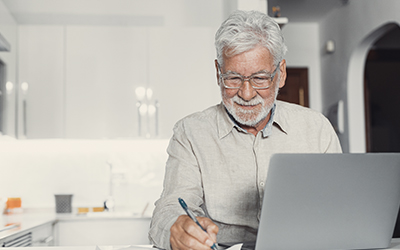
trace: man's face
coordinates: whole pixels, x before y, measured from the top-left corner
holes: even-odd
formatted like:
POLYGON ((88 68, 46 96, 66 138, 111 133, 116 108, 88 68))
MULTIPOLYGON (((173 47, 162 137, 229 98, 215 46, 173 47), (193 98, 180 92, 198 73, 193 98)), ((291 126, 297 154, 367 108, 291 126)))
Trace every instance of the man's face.
POLYGON ((245 81, 240 89, 227 89, 219 79, 219 73, 217 73, 219 84, 221 88, 221 93, 223 102, 229 113, 233 116, 236 121, 242 125, 253 127, 269 118, 270 111, 274 104, 279 88, 283 87, 286 79, 286 68, 284 59, 279 65, 273 65, 273 58, 268 49, 261 47, 256 47, 256 48, 238 55, 230 57, 224 56, 224 65, 221 65, 221 71, 223 74, 228 73, 237 73, 243 76, 250 76, 257 72, 265 71, 272 74, 276 67, 279 67, 278 71, 272 82, 272 85, 267 89, 259 89, 257 90, 252 87, 249 81, 245 81))

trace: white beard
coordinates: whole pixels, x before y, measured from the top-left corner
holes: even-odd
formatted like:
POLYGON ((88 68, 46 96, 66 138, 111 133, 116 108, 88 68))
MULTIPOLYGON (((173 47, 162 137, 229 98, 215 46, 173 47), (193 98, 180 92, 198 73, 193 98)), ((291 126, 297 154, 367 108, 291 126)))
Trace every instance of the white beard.
POLYGON ((273 107, 277 97, 279 89, 279 85, 277 85, 274 92, 272 96, 266 100, 261 97, 258 93, 257 96, 250 101, 246 101, 239 97, 237 94, 233 97, 229 99, 224 96, 223 91, 221 91, 222 95, 223 103, 225 107, 229 113, 239 124, 251 127, 254 127, 266 118, 270 112, 273 107), (247 106, 251 105, 260 105, 250 110, 240 108, 240 106, 235 107, 235 103, 239 105, 247 106))

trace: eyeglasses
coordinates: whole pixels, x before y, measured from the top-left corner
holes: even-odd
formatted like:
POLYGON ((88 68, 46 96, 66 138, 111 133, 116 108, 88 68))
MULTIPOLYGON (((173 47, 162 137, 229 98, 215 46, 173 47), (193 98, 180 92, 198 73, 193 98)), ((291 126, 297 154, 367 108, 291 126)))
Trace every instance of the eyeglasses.
POLYGON ((277 72, 278 67, 280 63, 281 62, 279 62, 276 67, 272 74, 267 73, 262 71, 263 72, 258 72, 253 74, 250 76, 243 76, 237 73, 230 73, 222 74, 219 63, 218 68, 221 74, 220 73, 220 78, 221 78, 225 88, 230 89, 240 89, 243 85, 246 80, 251 84, 254 89, 266 89, 270 87, 277 72))

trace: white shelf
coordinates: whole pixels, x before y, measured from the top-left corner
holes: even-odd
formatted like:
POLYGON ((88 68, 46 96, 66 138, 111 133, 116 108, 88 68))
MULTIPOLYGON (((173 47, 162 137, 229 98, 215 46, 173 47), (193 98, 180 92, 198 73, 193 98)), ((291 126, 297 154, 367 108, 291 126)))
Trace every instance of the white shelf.
POLYGON ((274 18, 276 17, 272 18, 279 24, 280 28, 281 28, 286 24, 288 23, 288 18, 284 17, 274 18))

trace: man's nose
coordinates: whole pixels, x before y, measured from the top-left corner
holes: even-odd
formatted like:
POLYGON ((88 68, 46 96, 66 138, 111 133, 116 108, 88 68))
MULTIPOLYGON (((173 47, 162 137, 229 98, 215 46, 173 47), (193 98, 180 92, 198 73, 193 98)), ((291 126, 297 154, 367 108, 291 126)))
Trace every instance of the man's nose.
POLYGON ((254 98, 257 94, 256 90, 253 88, 249 80, 250 79, 244 79, 243 85, 241 87, 238 92, 238 95, 243 99, 246 101, 249 101, 254 98))

